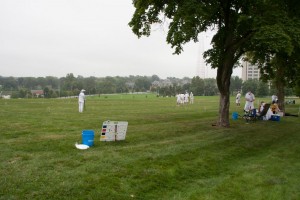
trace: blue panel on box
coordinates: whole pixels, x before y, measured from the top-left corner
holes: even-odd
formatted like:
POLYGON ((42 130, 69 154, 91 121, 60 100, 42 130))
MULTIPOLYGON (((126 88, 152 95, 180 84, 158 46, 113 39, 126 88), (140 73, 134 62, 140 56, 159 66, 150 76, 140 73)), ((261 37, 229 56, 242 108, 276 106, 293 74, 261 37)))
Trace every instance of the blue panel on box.
POLYGON ((271 118, 272 121, 280 121, 280 116, 278 115, 272 115, 271 118))

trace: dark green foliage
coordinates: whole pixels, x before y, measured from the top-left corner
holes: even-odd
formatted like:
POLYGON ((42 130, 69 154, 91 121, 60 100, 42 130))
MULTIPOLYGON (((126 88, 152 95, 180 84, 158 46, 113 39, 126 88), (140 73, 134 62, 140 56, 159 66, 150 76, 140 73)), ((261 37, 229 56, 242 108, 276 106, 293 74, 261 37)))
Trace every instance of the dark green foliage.
POLYGON ((231 94, 235 93, 233 92, 237 93, 237 91, 241 91, 242 87, 243 80, 237 76, 233 77, 232 76, 230 83, 231 81, 230 88, 231 94))
POLYGON ((257 89, 259 84, 259 81, 255 79, 251 79, 246 81, 242 84, 243 91, 242 89, 242 94, 244 95, 249 91, 250 91, 255 94, 257 93, 257 89))
POLYGON ((210 78, 206 78, 208 79, 204 79, 204 86, 205 84, 204 91, 204 96, 214 96, 219 94, 217 86, 216 79, 210 78))
MULTIPOLYGON (((268 84, 261 81, 260 80, 257 88, 257 93, 255 94, 259 97, 265 97, 269 95, 270 95, 269 90, 269 86, 268 84)), ((292 94, 290 93, 289 95, 291 96, 292 94)))
POLYGON ((195 96, 200 96, 204 95, 204 89, 205 85, 204 84, 204 80, 202 79, 198 76, 195 77, 194 76, 191 82, 191 90, 195 96))

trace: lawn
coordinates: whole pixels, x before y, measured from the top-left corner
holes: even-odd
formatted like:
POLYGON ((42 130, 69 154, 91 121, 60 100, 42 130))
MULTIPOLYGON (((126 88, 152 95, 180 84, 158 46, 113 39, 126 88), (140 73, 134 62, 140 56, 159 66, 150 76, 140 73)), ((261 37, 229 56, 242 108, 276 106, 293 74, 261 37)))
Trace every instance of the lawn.
MULTIPOLYGON (((196 97, 194 105, 176 106, 176 98, 158 98, 150 94, 124 94, 122 95, 105 95, 88 97, 85 112, 78 113, 78 104, 76 99, 0 99, 0 123, 1 127, 0 138, 1 163, 0 168, 0 199, 99 199, 108 200, 112 199, 167 200, 235 199, 264 200, 300 199, 300 121, 298 117, 283 117, 279 122, 269 121, 259 121, 247 124, 243 119, 231 120, 231 128, 218 128, 211 125, 216 121, 218 114, 218 97, 196 97), (116 121, 129 121, 126 140, 114 142, 99 142, 102 123, 107 120, 116 121), (91 129, 95 131, 95 145, 87 150, 76 149, 74 144, 82 140, 81 131, 91 129)), ((300 100, 298 98, 295 105, 287 105, 287 112, 298 114, 300 100)), ((243 106, 235 107, 234 96, 231 100, 231 111, 242 114, 243 106)))

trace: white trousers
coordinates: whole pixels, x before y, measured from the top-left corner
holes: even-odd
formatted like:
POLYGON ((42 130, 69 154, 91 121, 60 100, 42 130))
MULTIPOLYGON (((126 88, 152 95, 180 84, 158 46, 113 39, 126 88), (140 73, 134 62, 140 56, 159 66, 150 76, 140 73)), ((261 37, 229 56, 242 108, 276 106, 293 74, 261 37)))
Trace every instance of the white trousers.
POLYGON ((244 109, 245 110, 255 109, 254 108, 254 102, 246 101, 246 103, 244 109))
POLYGON ((79 102, 79 111, 80 113, 83 112, 84 104, 84 102, 79 102))

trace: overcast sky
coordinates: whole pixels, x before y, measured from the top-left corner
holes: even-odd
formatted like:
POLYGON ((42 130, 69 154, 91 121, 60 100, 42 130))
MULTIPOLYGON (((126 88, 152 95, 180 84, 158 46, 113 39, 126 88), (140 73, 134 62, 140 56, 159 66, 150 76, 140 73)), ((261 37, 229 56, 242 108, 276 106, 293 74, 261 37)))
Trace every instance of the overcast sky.
MULTIPOLYGON (((187 77, 191 78, 199 74, 200 65, 203 65, 202 51, 208 48, 212 34, 206 33, 199 36, 200 40, 197 44, 192 42, 184 46, 184 52, 179 55, 173 55, 174 50, 166 42, 166 36, 167 30, 159 26, 155 27, 149 37, 143 37, 139 39, 132 32, 128 24, 134 12, 132 0, 15 0, 0 0, 0 76, 31 77, 42 77, 49 76, 64 77, 69 73, 86 77, 93 76, 99 77, 114 76, 144 75, 149 76, 156 74, 161 78, 172 77, 182 78, 187 77)), ((216 77, 216 70, 206 70, 205 77, 216 77)), ((234 75, 240 76, 240 70, 235 70, 234 75)))

